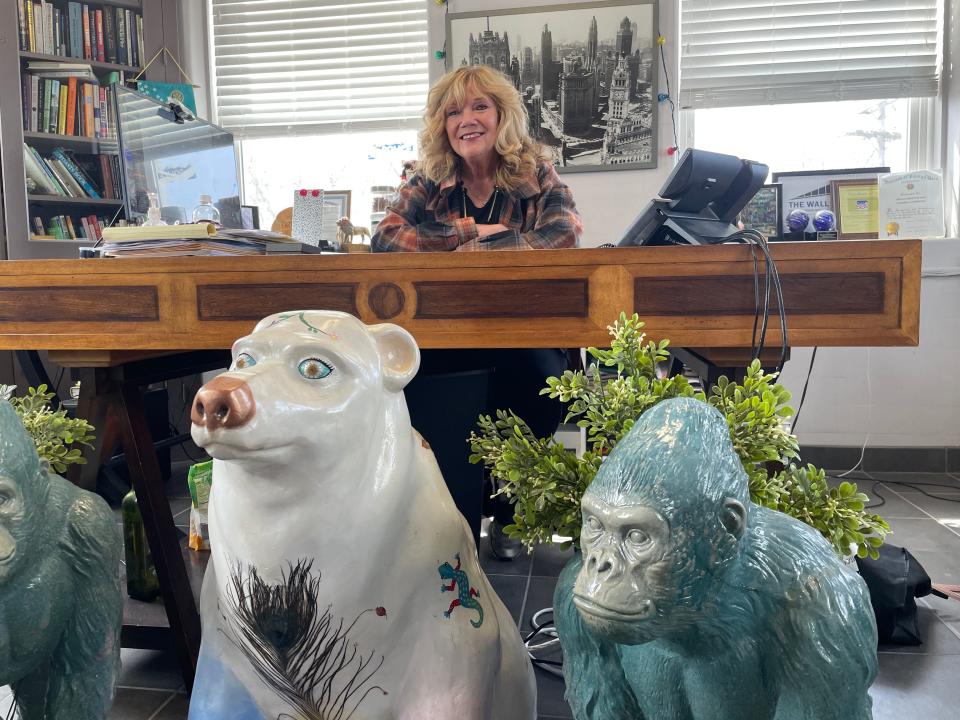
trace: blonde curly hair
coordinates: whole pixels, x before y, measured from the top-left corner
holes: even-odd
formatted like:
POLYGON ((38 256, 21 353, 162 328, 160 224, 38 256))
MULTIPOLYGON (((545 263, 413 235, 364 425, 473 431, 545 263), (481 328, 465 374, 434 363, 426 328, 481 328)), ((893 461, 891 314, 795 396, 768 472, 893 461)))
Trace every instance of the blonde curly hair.
POLYGON ((497 107, 498 125, 495 149, 499 159, 495 183, 510 192, 518 186, 522 176, 535 172, 538 161, 548 158, 543 146, 531 137, 528 130, 528 115, 518 92, 503 74, 485 65, 470 65, 457 68, 440 78, 429 90, 424 117, 424 127, 419 134, 420 158, 418 169, 425 177, 439 183, 459 169, 460 157, 451 149, 446 130, 446 110, 451 107, 462 107, 470 91, 488 96, 497 107))

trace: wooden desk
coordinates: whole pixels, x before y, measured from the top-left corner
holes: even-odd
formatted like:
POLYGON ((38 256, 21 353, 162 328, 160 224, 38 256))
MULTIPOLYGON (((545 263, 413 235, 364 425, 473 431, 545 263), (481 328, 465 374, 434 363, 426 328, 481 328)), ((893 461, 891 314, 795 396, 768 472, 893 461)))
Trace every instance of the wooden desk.
MULTIPOLYGON (((48 350, 51 360, 82 370, 81 414, 101 429, 109 404, 119 408, 124 448, 164 592, 164 602, 189 688, 195 667, 201 631, 145 418, 140 389, 146 383, 226 364, 225 350, 269 313, 297 309, 334 309, 352 313, 369 323, 392 321, 410 330, 422 348, 553 347, 603 346, 608 340, 607 326, 623 311, 638 312, 651 339, 669 337, 673 345, 694 348, 703 356, 723 357, 725 365, 745 361, 750 351, 755 308, 753 255, 747 246, 723 246, 472 253, 49 261, 9 261, 0 263, 0 349, 48 350)), ((912 346, 918 344, 921 250, 919 240, 774 244, 772 249, 781 277, 791 346, 912 346)), ((780 336, 774 303, 767 347, 779 346, 780 336)))

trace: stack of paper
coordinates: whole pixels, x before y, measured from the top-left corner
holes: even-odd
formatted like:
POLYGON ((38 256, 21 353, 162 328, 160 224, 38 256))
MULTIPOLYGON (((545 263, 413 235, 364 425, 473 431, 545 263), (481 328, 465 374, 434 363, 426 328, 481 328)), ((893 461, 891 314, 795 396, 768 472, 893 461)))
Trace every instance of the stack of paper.
POLYGON ((301 244, 285 235, 268 231, 219 229, 208 223, 173 225, 111 227, 103 231, 103 255, 107 257, 148 257, 190 255, 251 255, 266 254, 267 245, 289 247, 291 252, 299 251, 301 244))

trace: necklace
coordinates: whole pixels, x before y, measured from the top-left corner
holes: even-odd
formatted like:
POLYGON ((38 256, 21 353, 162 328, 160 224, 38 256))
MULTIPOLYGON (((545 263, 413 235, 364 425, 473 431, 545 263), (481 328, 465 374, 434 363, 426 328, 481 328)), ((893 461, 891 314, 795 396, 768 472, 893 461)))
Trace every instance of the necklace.
MULTIPOLYGON (((484 224, 490 224, 494 210, 495 209, 499 190, 498 186, 494 186, 494 190, 490 203, 490 207, 484 224)), ((467 191, 465 186, 461 184, 462 217, 466 218, 467 214, 466 205, 467 191)))

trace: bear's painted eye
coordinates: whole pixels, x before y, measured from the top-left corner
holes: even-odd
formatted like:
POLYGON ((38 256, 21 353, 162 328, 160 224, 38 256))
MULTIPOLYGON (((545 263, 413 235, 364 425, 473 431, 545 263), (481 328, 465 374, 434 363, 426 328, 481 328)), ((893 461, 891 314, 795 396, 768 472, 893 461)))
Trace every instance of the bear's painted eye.
POLYGON ((638 547, 642 547, 650 543, 650 536, 641 530, 637 529, 633 529, 628 533, 627 538, 630 543, 638 547))
POLYGON ((299 364, 298 369, 301 375, 308 380, 315 380, 322 379, 328 376, 333 372, 333 368, 325 362, 316 358, 309 358, 304 360, 299 364))
POLYGON ((240 353, 234 361, 234 369, 240 370, 251 367, 257 364, 257 360, 247 353, 240 353))

